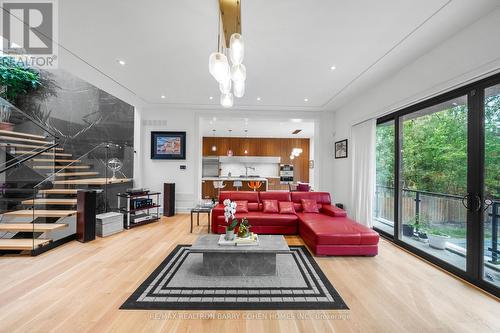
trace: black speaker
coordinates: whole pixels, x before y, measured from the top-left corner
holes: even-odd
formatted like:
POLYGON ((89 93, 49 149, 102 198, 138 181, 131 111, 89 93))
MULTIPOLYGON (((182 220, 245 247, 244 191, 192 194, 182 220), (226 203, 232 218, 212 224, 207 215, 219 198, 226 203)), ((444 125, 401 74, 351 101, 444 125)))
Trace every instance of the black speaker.
POLYGON ((96 236, 96 192, 91 190, 78 190, 77 193, 77 240, 81 242, 88 242, 94 240, 96 236))
POLYGON ((164 183, 163 204, 163 216, 174 216, 175 214, 175 183, 164 183))

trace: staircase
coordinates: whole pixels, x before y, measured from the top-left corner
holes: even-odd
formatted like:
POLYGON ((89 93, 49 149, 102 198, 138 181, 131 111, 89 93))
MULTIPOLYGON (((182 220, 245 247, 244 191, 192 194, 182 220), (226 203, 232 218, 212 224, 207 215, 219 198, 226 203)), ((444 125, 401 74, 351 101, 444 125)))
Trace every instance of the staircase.
MULTIPOLYGON (((133 180, 122 175, 111 179, 106 164, 108 157, 114 157, 113 152, 114 146, 109 144, 100 144, 76 159, 73 154, 58 146, 58 139, 18 109, 12 107, 13 115, 9 128, 0 129, 0 253, 28 253, 36 255, 75 238, 76 233, 77 197, 77 190, 95 189, 107 194, 109 185, 129 183, 133 180)), ((104 203, 109 201, 105 196, 104 203)))

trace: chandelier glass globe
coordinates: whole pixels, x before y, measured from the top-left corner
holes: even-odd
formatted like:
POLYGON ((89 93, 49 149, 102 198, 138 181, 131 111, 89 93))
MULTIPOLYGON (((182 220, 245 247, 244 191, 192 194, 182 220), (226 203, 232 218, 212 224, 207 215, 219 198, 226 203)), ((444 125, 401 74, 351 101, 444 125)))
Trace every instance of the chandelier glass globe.
POLYGON ((212 76, 219 82, 223 82, 228 80, 230 76, 230 69, 229 64, 227 58, 224 54, 217 52, 213 52, 209 57, 209 71, 212 76))
POLYGON ((219 83, 219 88, 221 92, 221 93, 226 94, 231 92, 231 88, 232 84, 231 85, 231 80, 229 77, 228 79, 219 83))
POLYGON ((221 94, 220 102, 223 107, 228 108, 232 107, 234 102, 232 93, 229 93, 225 94, 221 94))
POLYGON ((246 69, 245 65, 241 64, 236 64, 231 67, 231 79, 235 82, 241 81, 245 81, 246 79, 246 69))
POLYGON ((243 62, 244 54, 244 45, 243 38, 239 33, 235 33, 231 35, 230 40, 230 50, 229 55, 230 59, 233 64, 240 64, 243 62))
POLYGON ((235 97, 240 98, 244 96, 245 90, 245 81, 235 81, 233 85, 233 92, 235 97))

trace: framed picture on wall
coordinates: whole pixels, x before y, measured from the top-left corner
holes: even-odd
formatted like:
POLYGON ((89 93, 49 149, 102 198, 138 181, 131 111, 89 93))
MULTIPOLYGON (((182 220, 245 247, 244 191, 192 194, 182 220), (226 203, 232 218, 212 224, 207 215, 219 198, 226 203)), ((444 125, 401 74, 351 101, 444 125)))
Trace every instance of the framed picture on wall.
POLYGON ((343 158, 347 158, 348 156, 348 140, 346 139, 343 140, 335 142, 335 157, 336 159, 343 158))
POLYGON ((186 158, 186 132, 155 131, 156 132, 151 132, 151 159, 183 160, 187 159, 186 158))

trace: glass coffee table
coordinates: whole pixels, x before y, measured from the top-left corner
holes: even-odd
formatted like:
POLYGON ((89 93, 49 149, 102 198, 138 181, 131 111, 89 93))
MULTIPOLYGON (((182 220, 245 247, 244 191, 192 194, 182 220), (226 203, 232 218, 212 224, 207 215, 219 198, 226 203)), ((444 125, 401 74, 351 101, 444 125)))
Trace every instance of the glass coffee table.
POLYGON ((259 235, 259 245, 254 245, 220 246, 218 242, 220 235, 202 235, 197 240, 190 248, 190 253, 203 253, 203 274, 209 276, 271 276, 276 275, 276 256, 279 254, 289 254, 290 250, 286 241, 282 235, 259 235))

